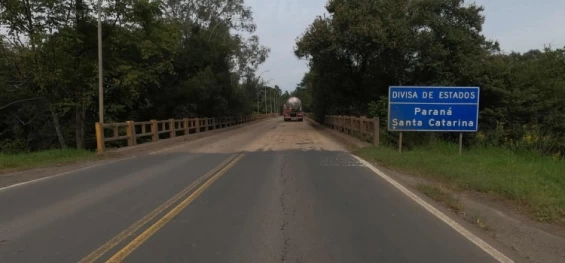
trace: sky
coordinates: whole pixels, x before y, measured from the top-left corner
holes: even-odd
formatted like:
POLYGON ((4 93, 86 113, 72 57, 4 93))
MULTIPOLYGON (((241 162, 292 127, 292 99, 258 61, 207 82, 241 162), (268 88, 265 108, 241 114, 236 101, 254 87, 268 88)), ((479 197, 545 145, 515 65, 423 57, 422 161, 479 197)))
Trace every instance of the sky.
MULTIPOLYGON (((297 37, 301 36, 317 16, 326 13, 325 6, 327 0, 246 0, 246 4, 252 7, 257 28, 256 34, 260 37, 261 43, 271 48, 268 60, 259 67, 258 74, 271 85, 278 85, 284 90, 292 91, 308 70, 307 61, 297 59, 294 55, 293 51, 297 37)), ((484 7, 485 24, 483 26, 483 34, 489 39, 498 41, 504 51, 508 52, 512 51, 523 52, 533 49, 540 49, 549 44, 556 48, 565 47, 565 0, 473 0, 466 3, 475 3, 484 7)))

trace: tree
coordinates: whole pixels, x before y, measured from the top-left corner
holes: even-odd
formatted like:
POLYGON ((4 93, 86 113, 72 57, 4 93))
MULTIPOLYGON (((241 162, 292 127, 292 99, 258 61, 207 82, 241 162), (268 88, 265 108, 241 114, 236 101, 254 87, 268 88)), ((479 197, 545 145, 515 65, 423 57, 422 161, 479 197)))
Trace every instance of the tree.
MULTIPOLYGON (((520 141, 534 133, 536 138, 552 138, 550 143, 544 142, 535 147, 546 152, 557 151, 565 152, 565 133, 563 107, 565 103, 564 89, 565 69, 564 49, 552 49, 536 50, 524 53, 502 54, 497 42, 487 40, 481 33, 484 21, 483 8, 474 4, 465 4, 463 0, 423 0, 419 1, 399 0, 329 0, 326 6, 329 16, 317 17, 296 42, 295 55, 299 58, 308 60, 310 69, 292 94, 304 97, 303 101, 308 105, 320 120, 327 114, 362 115, 378 115, 386 118, 386 101, 389 85, 430 85, 481 86, 480 123, 481 132, 488 134, 489 142, 498 144, 504 141, 520 141)), ((416 138, 415 142, 424 140, 416 138)))
MULTIPOLYGON (((269 51, 253 33, 255 29, 251 9, 240 0, 167 0, 159 1, 141 0, 103 1, 103 29, 105 121, 162 119, 201 116, 209 117, 252 113, 258 86, 245 81, 255 79, 256 68, 267 59, 269 51)), ((78 148, 94 148, 94 123, 97 119, 97 22, 96 1, 7 0, 0 2, 0 22, 8 27, 8 33, 2 36, 2 60, 0 76, 7 81, 0 86, 3 95, 0 101, 0 112, 2 127, 0 151, 13 148, 34 150, 54 147, 52 140, 58 141, 58 148, 74 145, 78 148)))

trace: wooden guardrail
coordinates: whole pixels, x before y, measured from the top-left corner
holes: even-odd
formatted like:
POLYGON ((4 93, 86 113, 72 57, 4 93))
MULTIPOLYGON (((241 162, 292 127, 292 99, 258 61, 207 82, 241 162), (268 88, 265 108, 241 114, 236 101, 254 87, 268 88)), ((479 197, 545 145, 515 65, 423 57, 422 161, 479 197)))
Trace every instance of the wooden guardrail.
MULTIPOLYGON (((380 122, 379 118, 367 118, 364 116, 359 117, 336 115, 326 115, 324 119, 324 125, 328 126, 328 127, 341 132, 358 138, 364 141, 372 141, 374 146, 379 146, 380 142, 379 138, 380 130, 380 122)), ((305 115, 312 119, 314 115, 310 114, 305 115)))
POLYGON ((133 146, 139 144, 138 139, 149 137, 151 142, 153 142, 161 140, 160 135, 167 134, 169 138, 203 132, 250 122, 275 116, 272 114, 254 114, 256 115, 230 117, 181 119, 155 120, 140 122, 129 121, 117 123, 106 123, 102 124, 96 122, 95 127, 98 153, 103 153, 107 142, 120 141, 127 140, 127 146, 133 146), (108 137, 108 129, 112 131, 108 137))

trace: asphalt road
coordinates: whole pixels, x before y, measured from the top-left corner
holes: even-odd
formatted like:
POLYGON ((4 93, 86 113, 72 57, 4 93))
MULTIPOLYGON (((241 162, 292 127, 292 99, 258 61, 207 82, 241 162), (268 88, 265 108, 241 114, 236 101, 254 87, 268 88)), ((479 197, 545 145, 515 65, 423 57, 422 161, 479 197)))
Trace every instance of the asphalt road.
POLYGON ((287 123, 278 118, 254 124, 148 155, 97 166, 92 168, 0 191, 0 262, 272 262, 482 262, 497 262, 488 254, 355 159, 338 144, 305 122, 287 123))

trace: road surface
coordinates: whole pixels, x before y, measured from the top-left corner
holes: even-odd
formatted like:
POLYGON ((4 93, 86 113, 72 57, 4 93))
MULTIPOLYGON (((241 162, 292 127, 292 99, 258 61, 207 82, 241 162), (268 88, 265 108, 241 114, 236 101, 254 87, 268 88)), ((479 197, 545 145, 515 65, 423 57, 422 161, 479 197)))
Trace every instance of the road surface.
POLYGON ((306 122, 283 122, 281 117, 256 123, 151 154, 106 164, 21 186, 0 190, 0 262, 284 262, 435 262, 497 262, 491 256, 419 205, 346 152, 343 147, 306 122))

